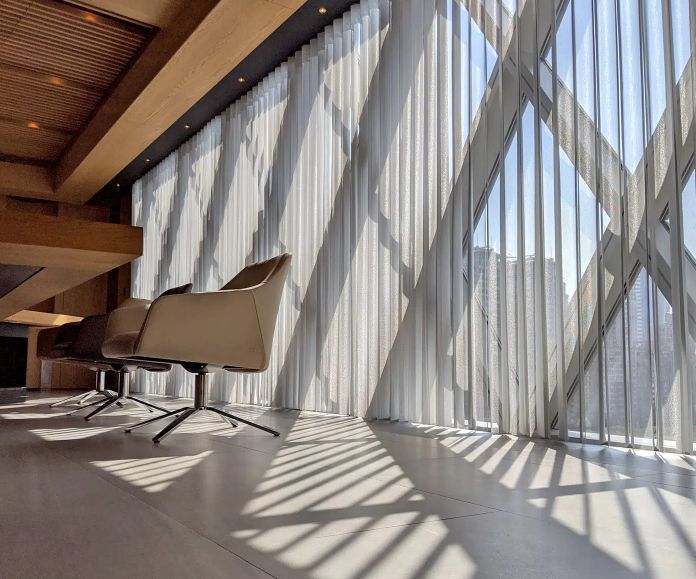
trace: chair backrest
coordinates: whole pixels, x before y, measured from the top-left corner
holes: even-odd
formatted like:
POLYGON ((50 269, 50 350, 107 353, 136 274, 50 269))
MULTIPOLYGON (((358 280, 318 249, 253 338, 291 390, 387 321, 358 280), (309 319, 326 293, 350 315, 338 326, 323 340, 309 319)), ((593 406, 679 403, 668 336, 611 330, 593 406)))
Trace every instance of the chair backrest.
POLYGON ((53 360, 63 359, 68 357, 70 349, 79 329, 79 322, 71 322, 57 327, 41 330, 38 335, 37 355, 40 359, 53 360))
POLYGON ((78 331, 69 351, 70 357, 83 360, 87 360, 98 361, 103 359, 101 348, 105 338, 108 319, 108 314, 90 316, 86 317, 80 322, 78 331))
POLYGON ((274 333, 279 311, 280 301, 291 261, 291 255, 286 253, 264 261, 247 266, 222 288, 222 290, 241 289, 250 289, 253 293, 258 317, 263 349, 263 362, 262 367, 250 370, 261 371, 267 368, 270 361, 274 333))
POLYGON ((39 331, 37 337, 37 357, 40 359, 50 359, 50 354, 53 349, 57 337, 60 332, 60 327, 51 327, 39 331))
POLYGON ((289 254, 283 254, 267 260, 248 265, 239 272, 226 284, 220 290, 245 289, 250 288, 263 282, 269 278, 275 271, 284 256, 290 257, 289 254))

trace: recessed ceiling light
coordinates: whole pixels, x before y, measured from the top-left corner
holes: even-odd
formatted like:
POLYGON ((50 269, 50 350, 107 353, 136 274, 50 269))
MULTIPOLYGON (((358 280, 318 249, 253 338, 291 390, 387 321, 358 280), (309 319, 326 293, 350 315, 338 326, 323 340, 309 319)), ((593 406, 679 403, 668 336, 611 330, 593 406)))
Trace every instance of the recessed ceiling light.
POLYGON ((187 130, 190 129, 190 125, 188 124, 184 124, 184 128, 187 130))
POLYGON ((27 127, 31 129, 38 129, 40 128, 39 124, 33 121, 29 121, 27 124, 27 127))
POLYGON ((118 188, 120 188, 120 183, 117 183, 116 186, 118 188))
POLYGON ((243 83, 247 80, 243 77, 239 77, 238 80, 239 83, 243 83))
POLYGON ((146 158, 145 161, 146 163, 150 163, 151 160, 148 158, 146 158))
POLYGON ((83 16, 86 21, 94 23, 98 21, 98 19, 96 15, 88 12, 85 12, 83 16))
POLYGON ((327 12, 327 8, 322 6, 322 7, 319 8, 318 11, 320 14, 326 14, 327 12))
POLYGON ((50 85, 51 84, 55 86, 60 86, 63 84, 62 80, 58 77, 53 76, 49 78, 50 85))

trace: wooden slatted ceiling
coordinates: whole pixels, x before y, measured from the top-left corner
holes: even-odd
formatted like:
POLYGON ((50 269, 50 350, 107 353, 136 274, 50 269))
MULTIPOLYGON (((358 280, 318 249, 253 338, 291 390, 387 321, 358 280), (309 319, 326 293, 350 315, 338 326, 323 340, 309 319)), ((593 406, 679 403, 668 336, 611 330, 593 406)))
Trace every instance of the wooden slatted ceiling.
POLYGON ((56 161, 72 138, 80 129, 149 37, 151 29, 88 11, 54 0, 1 0, 0 5, 0 154, 46 162, 56 161))

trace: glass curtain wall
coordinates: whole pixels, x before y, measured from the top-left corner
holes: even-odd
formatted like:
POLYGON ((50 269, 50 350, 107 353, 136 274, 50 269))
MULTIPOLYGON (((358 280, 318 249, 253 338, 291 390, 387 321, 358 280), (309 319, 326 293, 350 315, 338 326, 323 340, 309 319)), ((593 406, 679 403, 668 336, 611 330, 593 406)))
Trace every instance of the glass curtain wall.
MULTIPOLYGON (((145 255, 133 265, 133 296, 151 298, 171 286, 193 281, 196 292, 219 289, 244 265, 288 250, 295 257, 282 301, 270 371, 259 376, 216 374, 213 393, 215 399, 528 435, 692 452, 696 409, 696 235, 690 219, 696 212, 694 102, 696 7, 687 0, 363 0, 137 182, 133 188, 133 223, 145 229, 145 255)), ((183 395, 192 393, 192 377, 177 369, 168 375, 138 374, 137 384, 145 391, 183 395)))

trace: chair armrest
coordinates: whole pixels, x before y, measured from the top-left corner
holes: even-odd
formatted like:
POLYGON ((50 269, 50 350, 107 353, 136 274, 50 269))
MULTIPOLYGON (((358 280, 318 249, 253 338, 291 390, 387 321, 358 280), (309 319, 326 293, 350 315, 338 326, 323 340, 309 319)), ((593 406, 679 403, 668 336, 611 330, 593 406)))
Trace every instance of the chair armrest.
POLYGON ((108 357, 121 357, 130 355, 132 347, 140 333, 152 303, 151 300, 131 298, 124 302, 110 314, 107 323, 104 341, 102 345, 102 354, 108 357))
POLYGON ((231 365, 252 368, 261 367, 265 364, 263 344, 253 292, 246 290, 229 290, 214 292, 162 296, 153 302, 135 348, 135 357, 167 360, 217 366, 231 365))

